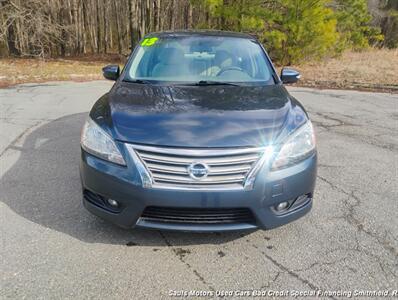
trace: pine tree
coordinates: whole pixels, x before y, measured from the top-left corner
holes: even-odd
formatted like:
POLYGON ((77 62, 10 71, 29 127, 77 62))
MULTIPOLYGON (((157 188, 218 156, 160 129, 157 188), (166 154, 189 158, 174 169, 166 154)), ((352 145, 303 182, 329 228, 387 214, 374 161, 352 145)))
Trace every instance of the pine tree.
POLYGON ((328 52, 333 50, 338 37, 336 30, 336 20, 331 9, 326 6, 330 0, 314 0, 310 1, 294 0, 275 0, 271 1, 251 0, 240 0, 236 1, 220 0, 207 0, 208 7, 214 17, 220 20, 219 29, 241 31, 247 31, 256 34, 265 45, 273 59, 283 64, 292 64, 307 59, 322 57, 328 52))
POLYGON ((368 10, 367 0, 335 0, 334 8, 337 19, 337 30, 340 35, 338 50, 343 50, 347 48, 352 48, 356 50, 362 49, 383 39, 379 29, 370 25, 371 17, 368 10))

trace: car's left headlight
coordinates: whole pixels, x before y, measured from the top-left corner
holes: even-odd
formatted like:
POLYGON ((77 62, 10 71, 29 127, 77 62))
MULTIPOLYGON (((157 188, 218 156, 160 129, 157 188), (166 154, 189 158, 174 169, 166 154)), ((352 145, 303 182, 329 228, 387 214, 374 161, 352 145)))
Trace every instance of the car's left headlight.
POLYGON ((123 157, 117 147, 113 139, 98 125, 89 117, 82 130, 81 137, 81 145, 84 150, 89 153, 93 155, 108 161, 121 165, 126 165, 125 161, 123 157))
POLYGON ((285 140, 272 165, 272 170, 276 170, 288 167, 298 163, 307 158, 311 156, 316 150, 316 145, 314 132, 312 124, 309 120, 307 122, 289 136, 285 140))

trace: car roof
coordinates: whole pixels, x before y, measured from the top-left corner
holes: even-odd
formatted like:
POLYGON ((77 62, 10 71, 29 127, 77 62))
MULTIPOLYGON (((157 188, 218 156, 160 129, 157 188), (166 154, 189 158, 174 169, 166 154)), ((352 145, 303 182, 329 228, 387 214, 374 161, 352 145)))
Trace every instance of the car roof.
POLYGON ((167 31, 148 33, 150 34, 145 35, 145 38, 154 37, 171 37, 182 36, 180 37, 189 36, 206 36, 227 37, 235 37, 239 38, 252 39, 250 40, 256 39, 256 37, 252 35, 246 33, 234 32, 230 31, 212 30, 179 30, 175 31, 167 31))

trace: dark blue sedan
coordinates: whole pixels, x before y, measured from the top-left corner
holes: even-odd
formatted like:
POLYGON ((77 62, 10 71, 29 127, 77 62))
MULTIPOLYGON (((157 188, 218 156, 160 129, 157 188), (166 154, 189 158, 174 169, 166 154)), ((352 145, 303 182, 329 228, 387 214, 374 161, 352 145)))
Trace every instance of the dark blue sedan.
POLYGON ((261 228, 270 229, 290 222, 304 215, 311 209, 317 169, 317 156, 313 127, 303 106, 287 92, 283 84, 297 82, 300 73, 287 68, 278 76, 266 52, 256 39, 246 34, 212 31, 155 33, 145 36, 135 49, 121 73, 118 66, 108 66, 103 69, 105 78, 116 81, 111 90, 95 103, 83 128, 81 138, 81 163, 80 167, 84 206, 92 213, 125 228, 141 227, 168 230, 201 231, 219 231, 261 228))

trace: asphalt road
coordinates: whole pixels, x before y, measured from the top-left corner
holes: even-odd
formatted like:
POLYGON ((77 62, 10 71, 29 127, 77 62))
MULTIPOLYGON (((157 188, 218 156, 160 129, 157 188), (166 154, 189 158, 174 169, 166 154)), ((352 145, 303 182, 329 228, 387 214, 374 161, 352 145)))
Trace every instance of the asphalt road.
POLYGON ((167 298, 170 291, 193 290, 199 291, 246 290, 281 291, 345 291, 390 290, 398 289, 398 185, 397 181, 398 159, 398 95, 387 94, 290 88, 291 92, 306 106, 316 127, 319 156, 319 170, 313 210, 309 215, 293 223, 274 230, 243 233, 198 234, 119 229, 91 215, 82 207, 78 169, 80 129, 90 107, 99 96, 110 88, 110 82, 99 81, 86 83, 57 83, 21 85, 0 90, 0 122, 1 278, 1 298, 75 298, 118 299, 167 298))

